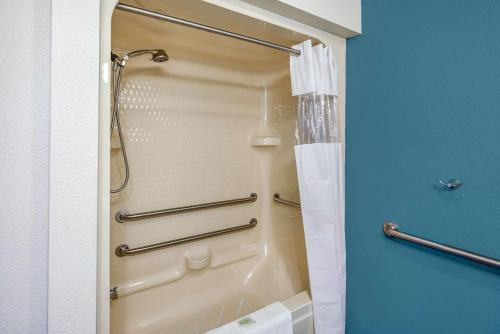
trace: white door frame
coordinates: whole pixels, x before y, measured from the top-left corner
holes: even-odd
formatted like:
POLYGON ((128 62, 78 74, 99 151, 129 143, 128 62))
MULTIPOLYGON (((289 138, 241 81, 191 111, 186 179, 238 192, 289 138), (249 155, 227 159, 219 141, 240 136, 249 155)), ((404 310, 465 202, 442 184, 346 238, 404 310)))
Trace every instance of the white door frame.
POLYGON ((51 80, 50 111, 50 162, 48 288, 48 333, 96 333, 97 232, 98 198, 98 147, 99 113, 99 33, 100 0, 77 1, 59 0, 52 0, 51 80))

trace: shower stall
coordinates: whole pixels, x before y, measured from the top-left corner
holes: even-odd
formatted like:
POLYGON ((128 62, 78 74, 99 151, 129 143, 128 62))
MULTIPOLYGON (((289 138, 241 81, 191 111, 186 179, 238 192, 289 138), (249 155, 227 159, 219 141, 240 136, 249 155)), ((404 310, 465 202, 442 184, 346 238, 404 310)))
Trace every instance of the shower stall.
MULTIPOLYGON (((293 311, 299 311, 294 318, 296 334, 312 333, 311 310, 306 256, 294 153, 296 117, 290 89, 289 58, 294 52, 290 47, 307 39, 333 41, 339 46, 340 89, 343 93, 344 39, 304 26, 252 17, 203 1, 152 0, 147 2, 125 1, 116 7, 114 1, 103 2, 101 45, 102 78, 101 87, 101 182, 109 185, 100 209, 105 216, 100 225, 100 275, 99 324, 101 332, 125 333, 202 333, 280 300, 293 311), (243 40, 155 17, 152 12, 247 36, 259 41, 243 40)), ((339 94, 339 110, 343 113, 343 95, 339 94)))

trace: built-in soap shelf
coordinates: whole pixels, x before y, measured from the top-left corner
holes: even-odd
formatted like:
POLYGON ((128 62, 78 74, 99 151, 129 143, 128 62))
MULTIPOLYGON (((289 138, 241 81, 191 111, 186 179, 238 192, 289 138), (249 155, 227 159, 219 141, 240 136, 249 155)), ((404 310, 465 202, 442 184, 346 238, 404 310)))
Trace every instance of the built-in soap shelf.
POLYGON ((276 136, 255 136, 257 137, 252 137, 250 141, 252 146, 259 147, 274 147, 279 145, 280 143, 280 138, 276 136))

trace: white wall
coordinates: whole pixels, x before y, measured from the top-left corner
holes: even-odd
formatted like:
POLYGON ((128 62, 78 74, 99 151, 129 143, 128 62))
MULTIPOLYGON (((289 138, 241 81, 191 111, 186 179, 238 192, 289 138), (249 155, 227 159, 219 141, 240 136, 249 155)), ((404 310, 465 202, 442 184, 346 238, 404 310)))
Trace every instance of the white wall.
POLYGON ((51 0, 2 0, 0 4, 0 48, 1 52, 0 71, 0 132, 2 140, 0 147, 0 285, 0 333, 18 334, 43 333, 47 332, 47 252, 48 244, 49 112, 50 68, 50 32, 51 0))
POLYGON ((308 1, 300 0, 278 0, 278 1, 302 10, 329 21, 334 22, 346 28, 359 33, 361 32, 361 0, 306 0, 308 1))
POLYGON ((252 4, 317 28, 344 37, 352 37, 361 33, 361 0, 242 0, 252 4))

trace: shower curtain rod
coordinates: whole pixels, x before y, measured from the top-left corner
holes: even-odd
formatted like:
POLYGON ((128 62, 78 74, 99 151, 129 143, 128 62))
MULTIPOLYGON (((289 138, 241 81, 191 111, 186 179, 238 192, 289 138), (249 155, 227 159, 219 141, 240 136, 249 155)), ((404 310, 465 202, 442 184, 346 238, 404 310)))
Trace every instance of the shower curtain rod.
POLYGON ((179 18, 156 12, 120 3, 117 3, 116 9, 164 21, 181 25, 200 30, 248 42, 274 49, 287 52, 297 56, 301 56, 301 51, 299 50, 287 47, 277 44, 255 38, 205 25, 179 18))

